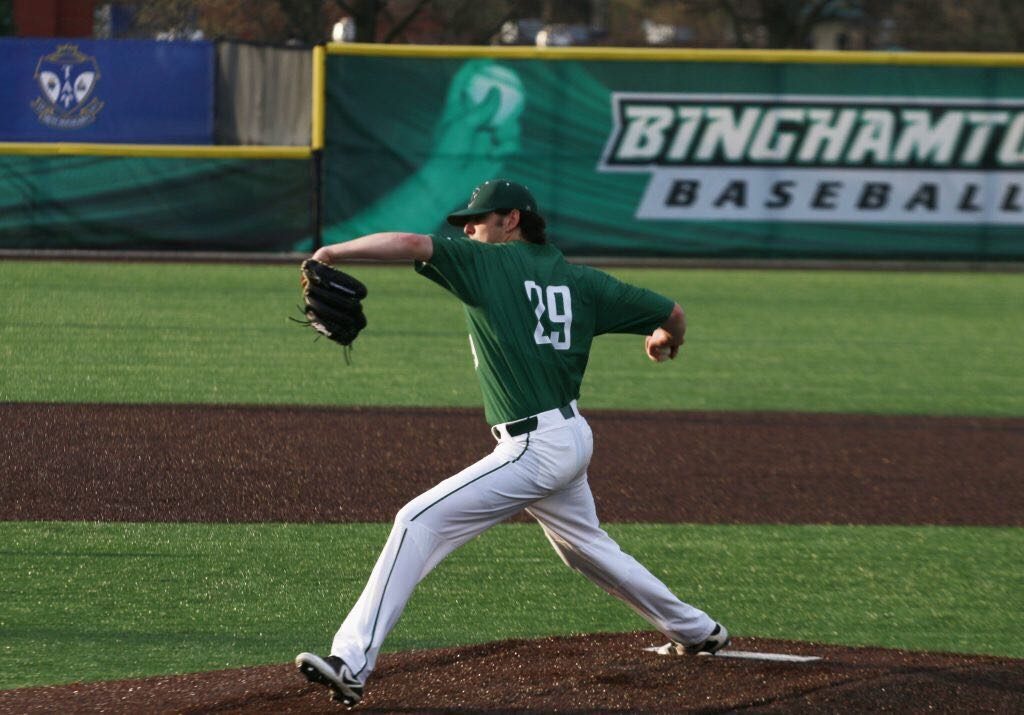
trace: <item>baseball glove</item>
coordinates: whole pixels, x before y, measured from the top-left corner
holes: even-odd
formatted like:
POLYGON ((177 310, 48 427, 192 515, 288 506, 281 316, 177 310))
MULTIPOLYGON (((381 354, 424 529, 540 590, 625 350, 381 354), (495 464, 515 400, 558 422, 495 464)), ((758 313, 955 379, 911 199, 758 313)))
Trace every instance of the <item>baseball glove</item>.
POLYGON ((303 290, 303 304, 300 308, 306 320, 291 319, 312 328, 320 335, 342 346, 347 362, 352 343, 367 324, 361 301, 366 298, 368 292, 366 286, 354 277, 317 260, 307 259, 301 265, 300 283, 303 290))

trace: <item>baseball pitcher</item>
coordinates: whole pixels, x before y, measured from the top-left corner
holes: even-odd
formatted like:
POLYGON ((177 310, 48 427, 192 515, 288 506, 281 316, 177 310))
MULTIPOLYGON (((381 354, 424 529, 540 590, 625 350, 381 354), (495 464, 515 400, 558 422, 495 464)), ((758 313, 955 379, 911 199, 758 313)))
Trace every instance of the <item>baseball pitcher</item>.
POLYGON ((359 702, 384 640, 397 621, 418 582, 454 550, 488 528, 524 510, 540 523, 552 546, 566 564, 630 606, 670 640, 669 647, 680 653, 714 653, 729 643, 728 631, 704 612, 683 602, 601 529, 586 474, 593 450, 592 431, 576 404, 594 337, 608 333, 645 334, 644 352, 656 363, 677 357, 686 328, 683 309, 672 300, 589 267, 569 263, 547 239, 545 223, 528 188, 508 180, 490 180, 477 187, 467 207, 446 217, 450 224, 463 227, 464 239, 398 232, 377 233, 319 249, 311 258, 329 265, 352 259, 412 260, 416 270, 464 303, 473 360, 482 392, 486 418, 497 443, 492 453, 412 500, 398 512, 391 533, 362 593, 335 636, 328 656, 300 653, 295 662, 307 679, 330 688, 335 699, 351 707, 359 702))

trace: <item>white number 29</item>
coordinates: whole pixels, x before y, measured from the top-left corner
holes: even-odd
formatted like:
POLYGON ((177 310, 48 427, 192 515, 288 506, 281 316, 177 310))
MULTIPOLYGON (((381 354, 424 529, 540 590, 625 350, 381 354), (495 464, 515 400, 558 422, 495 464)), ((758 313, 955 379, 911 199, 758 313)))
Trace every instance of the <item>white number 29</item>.
POLYGON ((534 340, 539 345, 550 345, 557 350, 569 350, 571 343, 572 308, 570 289, 566 286, 549 286, 545 289, 532 281, 525 281, 524 285, 528 299, 534 306, 537 323, 534 333, 534 340), (546 329, 544 318, 546 313, 546 323, 550 326, 550 333, 546 329))

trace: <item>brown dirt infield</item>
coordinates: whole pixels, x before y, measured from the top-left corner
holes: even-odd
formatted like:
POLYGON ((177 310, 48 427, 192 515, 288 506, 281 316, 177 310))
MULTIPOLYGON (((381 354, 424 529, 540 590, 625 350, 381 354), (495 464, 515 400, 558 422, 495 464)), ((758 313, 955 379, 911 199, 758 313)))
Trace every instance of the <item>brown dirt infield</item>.
MULTIPOLYGON (((289 408, 0 404, 0 520, 246 521, 387 521, 411 497, 481 456, 493 444, 478 410, 289 408), (336 465, 326 474, 310 468, 315 464, 336 465)), ((736 413, 636 413, 588 412, 597 444, 590 480, 604 521, 746 523, 922 524, 1024 526, 1024 420, 736 413)), ((735 648, 823 655, 823 662, 804 664, 657 657, 639 650, 660 640, 654 633, 633 633, 501 642, 463 648, 384 654, 359 710, 379 712, 649 712, 1024 711, 1024 660, 922 653, 737 638, 735 648)), ((306 684, 287 664, 250 669, 0 692, 0 712, 338 712, 323 692, 306 684)))

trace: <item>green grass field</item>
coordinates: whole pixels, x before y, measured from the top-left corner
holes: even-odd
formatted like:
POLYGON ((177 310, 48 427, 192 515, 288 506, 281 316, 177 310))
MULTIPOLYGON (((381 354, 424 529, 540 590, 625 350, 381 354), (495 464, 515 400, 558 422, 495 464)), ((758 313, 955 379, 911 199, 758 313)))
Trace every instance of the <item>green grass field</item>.
MULTIPOLYGON (((344 366, 340 350, 287 320, 298 302, 297 268, 269 266, 0 262, 0 297, 6 309, 0 322, 0 401, 167 402, 313 404, 480 405, 460 306, 439 288, 404 267, 357 267, 370 286, 369 328, 358 341, 351 366, 344 366)), ((683 360, 655 367, 642 354, 639 336, 605 336, 597 341, 580 404, 587 408, 623 408, 997 415, 1024 415, 1024 277, 1014 274, 900 273, 619 269, 612 272, 676 298, 688 311, 690 327, 683 360)))
MULTIPOLYGON (((383 525, 6 523, 0 523, 0 563, 5 574, 0 687, 193 671, 287 661, 299 650, 326 648, 347 609, 359 593, 390 527, 383 525)), ((1020 610, 1008 608, 1020 595, 1019 555, 1024 551, 1024 529, 910 527, 613 525, 608 532, 687 600, 710 609, 737 634, 847 644, 1024 656, 1024 633, 1020 610)), ((651 630, 637 615, 561 564, 536 526, 519 524, 496 527, 445 560, 420 586, 386 646, 388 651, 482 642, 500 638, 610 631, 651 630)))
MULTIPOLYGON (((298 301, 296 267, 0 261, 0 402, 119 402, 291 404, 480 405, 460 309, 453 299, 406 268, 355 268, 370 285, 369 326, 346 367, 339 350, 286 320, 298 301)), ((677 298, 689 314, 690 329, 683 360, 655 366, 642 357, 640 337, 608 336, 598 340, 581 401, 583 408, 745 410, 999 416, 1024 416, 1024 277, 1000 274, 615 269, 611 272, 677 298)), ((284 662, 300 650, 324 648, 367 577, 388 525, 205 525, 0 522, 0 688, 284 662)), ((1019 559, 1024 529, 910 527, 610 525, 609 532, 689 601, 708 609, 742 635, 1024 657, 1019 559)), ((454 555, 423 583, 388 644, 390 651, 547 634, 648 629, 633 613, 561 565, 534 526, 498 526, 454 555)))

